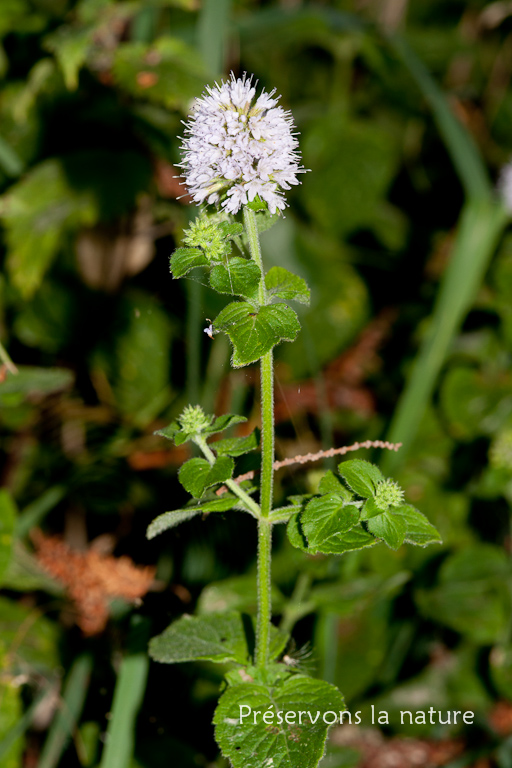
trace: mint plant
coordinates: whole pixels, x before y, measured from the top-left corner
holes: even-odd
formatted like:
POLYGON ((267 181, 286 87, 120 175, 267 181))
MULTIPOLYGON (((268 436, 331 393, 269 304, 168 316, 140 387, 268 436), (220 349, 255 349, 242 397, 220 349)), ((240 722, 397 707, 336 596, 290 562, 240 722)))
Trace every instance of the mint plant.
MULTIPOLYGON (((230 81, 209 89, 197 102, 185 130, 183 167, 189 192, 205 208, 183 237, 183 245, 172 254, 170 265, 174 278, 182 277, 199 268, 206 271, 211 289, 235 297, 206 328, 209 337, 224 332, 232 342, 232 367, 261 363, 261 470, 258 484, 253 477, 236 476, 236 458, 258 448, 257 436, 211 438, 246 420, 237 415, 207 416, 199 405, 187 406, 177 420, 157 433, 179 445, 191 440, 203 455, 188 460, 179 471, 179 481, 192 498, 184 508, 163 513, 150 524, 147 534, 149 539, 198 515, 231 512, 247 513, 255 519, 258 532, 257 565, 257 615, 253 623, 236 611, 180 618, 149 644, 152 659, 165 663, 205 660, 230 666, 214 719, 216 738, 222 752, 235 768, 314 768, 323 757, 328 727, 341 719, 345 706, 342 694, 331 684, 308 676, 302 668, 285 662, 290 635, 271 624, 271 547, 273 526, 285 523, 291 544, 308 555, 338 555, 383 543, 395 550, 405 542, 420 546, 439 541, 439 534, 420 511, 405 502, 402 489, 371 463, 357 459, 341 462, 336 473, 327 470, 313 495, 290 497, 288 505, 274 508, 273 479, 274 474, 273 347, 284 341, 293 342, 300 329, 299 319, 287 302, 308 303, 310 292, 304 280, 279 266, 264 271, 258 233, 275 224, 286 205, 283 191, 298 183, 301 168, 291 115, 280 107, 273 93, 263 93, 256 99, 252 78, 235 79, 232 74, 230 81)), ((347 448, 331 450, 330 455, 346 452, 347 448)))

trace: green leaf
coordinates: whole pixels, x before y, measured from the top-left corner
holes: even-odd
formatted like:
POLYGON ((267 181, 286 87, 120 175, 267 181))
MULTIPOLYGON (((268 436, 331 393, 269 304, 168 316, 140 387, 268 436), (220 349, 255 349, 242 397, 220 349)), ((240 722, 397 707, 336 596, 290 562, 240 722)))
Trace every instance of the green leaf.
POLYGON ((13 736, 22 718, 23 706, 20 687, 8 679, 2 685, 2 695, 0 698, 0 759, 2 768, 21 768, 24 746, 23 732, 13 739, 13 736))
POLYGON ((175 250, 170 259, 170 270, 175 279, 180 278, 187 274, 193 268, 201 266, 208 266, 209 262, 203 251, 198 248, 179 248, 175 250))
POLYGON ((261 211, 267 211, 268 207, 267 203, 260 198, 257 194, 254 199, 246 204, 249 209, 256 212, 261 211))
POLYGON ((404 504, 397 508, 393 508, 392 513, 396 517, 401 515, 406 525, 405 542, 420 546, 425 546, 432 543, 441 543, 440 533, 437 530, 420 511, 408 504, 404 504))
POLYGON ((256 213, 256 222, 258 233, 261 233, 266 231, 273 227, 282 217, 281 212, 277 212, 274 214, 270 214, 269 210, 261 210, 256 213))
POLYGON ((305 553, 309 553, 308 544, 302 529, 301 518, 301 513, 295 513, 289 520, 287 527, 287 534, 290 542, 295 548, 299 549, 305 553))
POLYGON ((352 495, 341 483, 331 470, 328 470, 319 482, 318 491, 320 494, 334 493, 342 497, 343 500, 348 501, 352 500, 352 495))
POLYGON ((510 580, 511 568, 503 549, 487 544, 475 544, 451 555, 444 561, 439 573, 438 584, 431 590, 417 590, 416 595, 416 602, 423 614, 432 619, 453 629, 480 644, 489 644, 499 642, 506 636, 510 621, 511 602, 509 590, 507 585, 510 580))
POLYGON ((308 548, 313 553, 328 543, 331 538, 335 538, 341 533, 348 531, 359 522, 360 510, 354 505, 349 504, 345 505, 342 497, 336 494, 329 494, 311 500, 302 514, 302 529, 308 542, 308 548))
POLYGON ((221 232, 222 236, 227 239, 232 239, 243 234, 244 228, 242 224, 238 222, 223 221, 218 224, 218 228, 221 232))
POLYGON ((85 63, 92 43, 93 35, 92 30, 85 28, 76 28, 69 26, 60 26, 55 32, 44 39, 44 47, 54 54, 61 68, 68 90, 75 90, 78 86, 78 75, 80 70, 85 63))
POLYGON ((113 58, 112 73, 117 83, 123 90, 134 96, 171 108, 181 107, 186 112, 191 101, 203 89, 207 76, 203 63, 196 49, 175 36, 162 35, 150 46, 140 42, 121 42, 112 53, 113 58), (146 76, 141 78, 141 73, 146 76))
MULTIPOLYGON (((197 614, 222 613, 235 610, 242 613, 257 614, 257 581, 254 573, 238 576, 233 576, 226 579, 208 584, 202 591, 197 604, 197 614)), ((276 585, 272 583, 271 588, 272 607, 276 613, 280 613, 284 607, 286 600, 276 585)))
POLYGON ((244 454, 256 449, 258 446, 258 434, 255 429, 251 434, 241 437, 226 438, 215 442, 211 444, 211 448, 215 451, 218 456, 229 456, 236 457, 244 454))
POLYGON ((234 414, 224 414, 216 418, 210 426, 203 430, 202 434, 207 436, 221 432, 237 424, 246 422, 248 418, 234 414))
POLYGON ((35 608, 28 608, 6 598, 0 596, 0 656, 7 651, 17 643, 16 656, 11 659, 13 666, 12 671, 14 675, 28 668, 45 675, 56 669, 60 663, 59 652, 59 636, 58 627, 52 621, 45 617, 35 608), (20 626, 26 627, 24 634, 20 636, 20 626))
POLYGON ((349 551, 357 550, 375 545, 378 541, 359 524, 348 531, 331 537, 317 546, 316 552, 326 554, 342 554, 349 551))
POLYGON ((310 291, 304 279, 290 272, 283 267, 275 266, 270 269, 265 278, 265 284, 269 295, 275 298, 281 298, 288 301, 294 300, 302 304, 308 305, 310 301, 310 291))
POLYGON ((200 498, 208 487, 223 482, 231 477, 234 469, 234 462, 232 458, 222 456, 218 458, 214 465, 210 465, 207 460, 200 458, 193 458, 186 462, 179 470, 179 481, 188 492, 196 498, 200 498))
POLYGON ((98 204, 89 190, 74 190, 70 185, 61 162, 55 159, 49 159, 34 167, 15 184, 0 199, 0 218, 5 229, 8 249, 7 268, 14 285, 19 289, 24 298, 30 298, 40 285, 44 275, 61 248, 67 232, 95 224, 99 215, 98 204))
POLYGON ((241 614, 234 612, 208 614, 196 617, 185 615, 173 623, 161 634, 151 640, 149 646, 150 656, 156 661, 164 663, 174 663, 198 660, 208 660, 219 663, 234 662, 245 665, 248 661, 248 651, 245 631, 241 614))
POLYGON ((232 257, 227 263, 227 265, 217 265, 212 268, 210 274, 210 284, 213 289, 220 293, 243 296, 252 300, 256 300, 259 285, 261 278, 261 271, 255 262, 241 257, 232 257))
POLYGON ((247 302, 234 302, 225 307, 216 319, 214 325, 218 330, 223 331, 229 336, 234 348, 232 363, 235 368, 247 365, 258 360, 276 345, 282 341, 293 341, 301 327, 294 311, 285 304, 276 304, 259 308, 247 302))
POLYGON ((339 722, 340 714, 345 708, 343 697, 335 687, 325 682, 300 675, 293 675, 274 683, 247 682, 229 687, 222 696, 214 715, 215 736, 224 756, 228 758, 234 768, 316 768, 324 752, 329 722, 339 722), (254 725, 254 714, 257 710, 261 713, 254 725), (278 722, 278 711, 281 715, 282 723, 278 722), (265 712, 269 712, 264 723, 263 716, 265 712))
POLYGON ((383 539, 388 546, 396 551, 403 543, 407 527, 405 520, 400 516, 396 516, 391 512, 385 512, 370 519, 367 523, 369 531, 379 538, 383 539))
POLYGON ((0 584, 2 583, 2 579, 11 561, 12 545, 13 534, 15 526, 17 514, 17 510, 11 496, 8 491, 4 489, 0 489, 0 584))
POLYGON ((196 505, 177 510, 165 512, 154 519, 147 529, 146 536, 149 540, 154 538, 161 533, 180 524, 189 520, 198 515, 213 512, 222 512, 231 510, 238 500, 234 495, 227 493, 218 498, 196 505))
POLYGON ((383 476, 378 467, 364 460, 355 459, 343 462, 338 466, 338 470, 349 486, 353 491, 363 498, 368 498, 374 494, 377 483, 383 480, 383 476))
POLYGON ((5 380, 0 385, 0 398, 4 395, 18 393, 25 395, 39 394, 44 395, 53 393, 66 388, 70 386, 74 379, 73 372, 67 369, 53 368, 40 368, 28 366, 19 366, 17 374, 8 374, 5 380))

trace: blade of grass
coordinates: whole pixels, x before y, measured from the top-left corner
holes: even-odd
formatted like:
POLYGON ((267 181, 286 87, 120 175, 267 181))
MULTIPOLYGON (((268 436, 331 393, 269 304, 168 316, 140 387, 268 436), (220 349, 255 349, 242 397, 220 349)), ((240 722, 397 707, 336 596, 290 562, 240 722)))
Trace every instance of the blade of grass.
POLYGON ((458 331, 482 280, 487 266, 508 219, 508 212, 491 200, 471 200, 464 207, 452 255, 440 287, 429 330, 415 361, 410 378, 396 410, 387 438, 391 441, 399 441, 404 444, 399 452, 384 456, 382 462, 383 469, 388 473, 403 460, 415 436, 419 424, 430 398, 442 365, 449 351, 452 340, 458 331))
POLYGON ((46 491, 38 498, 22 510, 18 517, 15 529, 15 533, 16 537, 21 538, 25 536, 31 528, 39 524, 48 512, 52 509, 61 501, 65 494, 65 488, 61 486, 53 486, 46 491))
POLYGON ((85 699, 92 667, 92 657, 85 654, 75 659, 65 683, 59 711, 54 719, 41 753, 38 768, 55 768, 58 764, 65 749, 70 739, 73 735, 82 710, 85 699))
POLYGON ((49 689, 45 688, 38 695, 30 706, 7 735, 0 743, 0 766, 2 763, 2 759, 9 751, 11 747, 25 732, 31 725, 34 714, 44 698, 47 694, 49 689))
POLYGON ((390 43, 415 80, 432 110, 440 132, 467 196, 471 198, 485 198, 490 199, 492 195, 492 189, 485 166, 473 138, 457 118, 453 112, 444 94, 421 61, 402 37, 394 36, 389 38, 390 43))
POLYGON ((149 627, 147 621, 141 620, 135 626, 133 631, 136 635, 136 641, 137 649, 124 657, 121 664, 115 688, 109 723, 107 729, 106 742, 101 761, 100 768, 130 768, 135 742, 134 738, 136 717, 144 695, 149 664, 149 660, 146 649, 149 627))

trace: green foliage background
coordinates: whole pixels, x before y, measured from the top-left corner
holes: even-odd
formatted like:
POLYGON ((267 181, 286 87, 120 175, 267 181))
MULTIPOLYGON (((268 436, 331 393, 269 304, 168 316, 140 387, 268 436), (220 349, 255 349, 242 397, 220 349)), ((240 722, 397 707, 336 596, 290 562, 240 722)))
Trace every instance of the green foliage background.
MULTIPOLYGON (((179 161, 179 137, 191 98, 228 70, 253 72, 267 91, 275 87, 297 122, 307 174, 291 195, 286 217, 262 237, 266 264, 289 267, 308 280, 313 304, 298 311, 304 328, 295 344, 278 348, 278 449, 280 457, 385 436, 404 441, 403 451, 384 460, 411 500, 441 531, 443 547, 383 549, 309 559, 276 536, 274 609, 301 645, 312 641, 314 675, 339 685, 351 711, 362 710, 367 724, 371 704, 390 713, 389 734, 463 739, 466 764, 482 755, 501 768, 510 766, 510 736, 496 733, 490 719, 498 700, 512 701, 510 506, 512 499, 512 244, 492 186, 512 150, 511 17, 484 0, 339 1, 175 0, 4 0, 0 5, 0 204, 1 242, 0 339, 21 372, 0 382, 0 579, 0 764, 13 768, 25 765, 146 768, 224 764, 217 754, 210 722, 222 675, 210 665, 148 666, 147 640, 185 612, 209 613, 219 608, 255 612, 255 530, 252 521, 227 513, 194 520, 147 543, 145 528, 161 512, 179 507, 185 498, 176 478, 179 461, 153 432, 173 419, 191 401, 217 413, 233 411, 257 420, 257 377, 251 368, 230 374, 228 341, 207 339, 202 329, 224 304, 197 281, 172 281, 167 262, 194 210, 182 199, 173 168, 179 161), (87 641, 71 622, 63 589, 37 568, 28 534, 36 525, 80 547, 101 536, 110 535, 115 554, 157 565, 158 586, 138 608, 117 601, 106 632, 87 641), (473 729, 400 726, 393 712, 430 707, 476 711, 473 729), (388 328, 378 353, 342 358, 375 317, 388 328)), ((279 496, 316 490, 315 468, 278 474, 279 496)), ((359 765, 358 752, 332 747, 325 766, 359 765)))

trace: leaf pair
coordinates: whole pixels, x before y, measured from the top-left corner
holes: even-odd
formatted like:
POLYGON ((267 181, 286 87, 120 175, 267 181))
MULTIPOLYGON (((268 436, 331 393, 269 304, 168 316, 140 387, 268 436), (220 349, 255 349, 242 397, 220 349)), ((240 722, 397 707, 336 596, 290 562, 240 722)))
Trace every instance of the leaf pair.
POLYGON ((421 546, 440 540, 438 532, 420 512, 410 505, 402 503, 402 492, 394 482, 385 480, 377 467, 365 461, 351 460, 339 464, 339 471, 350 490, 343 486, 330 470, 322 479, 319 486, 320 495, 310 500, 302 512, 293 515, 288 524, 288 536, 294 546, 308 553, 339 554, 372 546, 382 539, 391 549, 398 549, 404 541, 421 546), (399 502, 396 506, 388 502, 395 500, 399 502))

